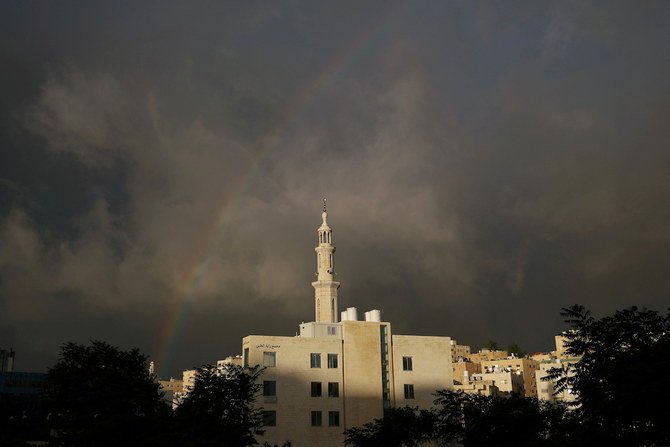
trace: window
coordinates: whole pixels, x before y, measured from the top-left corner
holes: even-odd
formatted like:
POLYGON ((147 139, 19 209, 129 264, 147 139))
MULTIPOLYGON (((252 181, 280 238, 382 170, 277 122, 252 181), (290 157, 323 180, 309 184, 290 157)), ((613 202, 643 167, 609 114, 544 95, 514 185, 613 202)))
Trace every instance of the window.
POLYGON ((322 395, 322 386, 321 382, 311 382, 311 397, 321 397, 322 395))
POLYGON ((332 427, 337 427, 340 425, 339 420, 339 411, 329 411, 329 426, 332 427))
POLYGON ((328 397, 339 397, 339 383, 337 382, 329 382, 328 385, 328 397))
POLYGON ((406 371, 412 371, 413 369, 412 357, 410 356, 403 356, 403 370, 406 371))
POLYGON ((311 353, 310 356, 310 364, 311 368, 321 368, 321 354, 319 353, 311 353))
POLYGON ((329 354, 327 355, 328 363, 328 368, 337 368, 338 366, 338 354, 329 354))
POLYGON ((245 348, 244 351, 244 367, 248 367, 249 365, 249 348, 245 348))
POLYGON ((405 384, 404 387, 404 398, 407 399, 414 399, 414 385, 412 384, 405 384))
POLYGON ((320 411, 312 411, 311 414, 311 426, 315 427, 319 427, 322 426, 322 412, 320 411))
POLYGON ((337 330, 336 326, 328 326, 327 329, 327 335, 336 335, 337 331, 337 330))
POLYGON ((263 352, 263 366, 268 367, 275 367, 276 365, 276 352, 263 352))
POLYGON ((276 411, 263 411, 263 425, 266 426, 272 426, 272 427, 276 426, 276 411))
POLYGON ((276 381, 263 381, 263 396, 276 396, 276 381))

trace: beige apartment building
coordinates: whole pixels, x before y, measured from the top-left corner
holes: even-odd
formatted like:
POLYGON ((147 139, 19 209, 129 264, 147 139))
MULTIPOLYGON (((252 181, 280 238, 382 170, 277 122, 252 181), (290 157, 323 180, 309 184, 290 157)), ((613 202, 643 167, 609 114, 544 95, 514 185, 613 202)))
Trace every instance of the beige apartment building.
POLYGON ((471 347, 466 345, 461 345, 457 344, 456 340, 451 340, 452 352, 452 361, 453 363, 461 361, 467 361, 470 356, 471 347))
POLYGON ((508 369, 497 368, 488 372, 473 375, 470 384, 480 382, 490 383, 496 387, 497 387, 499 394, 506 394, 513 393, 523 395, 524 393, 524 381, 521 373, 511 371, 508 369))
POLYGON ((442 336, 415 336, 394 334, 390 322, 381 321, 381 312, 377 310, 365 312, 364 319, 359 320, 357 308, 350 308, 338 314, 337 291, 341 283, 334 281, 334 254, 335 250, 324 204, 323 221, 318 229, 317 264, 317 279, 312 284, 315 290, 315 321, 300 324, 298 336, 275 336, 249 335, 242 340, 242 363, 247 366, 261 365, 266 368, 261 378, 264 392, 258 399, 258 405, 264 409, 265 435, 259 438, 259 443, 281 444, 288 440, 296 447, 318 446, 329 447, 342 446, 344 441, 343 431, 382 417, 385 408, 408 405, 430 408, 435 397, 431 394, 440 389, 453 389, 452 339, 442 336))
POLYGON ((539 362, 529 358, 508 357, 504 359, 490 360, 481 362, 483 373, 490 372, 497 370, 508 370, 514 373, 520 374, 523 380, 524 390, 525 397, 537 397, 537 393, 536 372, 539 368, 539 362))
POLYGON ((538 392, 538 399, 553 402, 560 401, 570 403, 576 401, 576 396, 570 387, 558 393, 556 391, 555 383, 548 380, 542 380, 549 375, 549 370, 553 368, 559 368, 567 372, 568 376, 574 375, 574 369, 570 366, 579 361, 580 357, 568 357, 565 351, 565 335, 556 335, 555 340, 556 350, 551 353, 551 358, 540 362, 539 369, 536 374, 536 385, 538 392))
POLYGON ((506 359, 509 355, 508 351, 501 350, 496 350, 482 349, 476 353, 471 353, 469 356, 470 361, 478 363, 485 361, 501 359, 506 359))
POLYGON ((480 373, 482 372, 481 364, 468 361, 460 361, 452 363, 453 376, 455 384, 464 384, 468 382, 473 374, 480 373))

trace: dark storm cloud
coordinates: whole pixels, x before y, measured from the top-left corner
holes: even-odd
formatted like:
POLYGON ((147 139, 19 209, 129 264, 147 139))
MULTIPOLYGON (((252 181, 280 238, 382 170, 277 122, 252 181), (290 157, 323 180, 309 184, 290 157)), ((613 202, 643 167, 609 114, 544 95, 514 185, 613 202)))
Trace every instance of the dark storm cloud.
POLYGON ((665 269, 669 262, 669 114, 668 5, 601 2, 523 3, 363 3, 266 2, 237 4, 144 2, 43 4, 37 3, 4 4, 0 26, 3 74, 0 180, 0 341, 17 349, 21 367, 42 369, 53 361, 59 342, 100 338, 159 356, 168 331, 175 335, 160 372, 165 375, 239 351, 240 337, 252 333, 293 335, 297 323, 314 318, 311 283, 321 196, 328 196, 342 306, 382 308, 397 332, 449 335, 476 348, 489 339, 520 344, 530 350, 550 349, 554 332, 561 330, 559 307, 579 302, 601 313, 632 304, 664 309, 670 288, 665 269), (177 302, 179 324, 165 326, 177 302))

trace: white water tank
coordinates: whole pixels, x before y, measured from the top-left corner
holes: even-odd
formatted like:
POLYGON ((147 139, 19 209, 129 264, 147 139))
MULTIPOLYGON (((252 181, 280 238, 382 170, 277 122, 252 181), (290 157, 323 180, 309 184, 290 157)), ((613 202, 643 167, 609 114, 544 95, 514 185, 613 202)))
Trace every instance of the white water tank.
POLYGON ((366 312, 366 316, 369 315, 366 319, 366 321, 377 322, 381 322, 381 311, 376 309, 366 312))
POLYGON ((355 307, 350 307, 346 309, 347 315, 347 320, 350 321, 357 321, 358 319, 357 308, 355 307))
POLYGON ((341 311, 341 320, 339 321, 348 321, 348 313, 345 309, 344 311, 341 311))

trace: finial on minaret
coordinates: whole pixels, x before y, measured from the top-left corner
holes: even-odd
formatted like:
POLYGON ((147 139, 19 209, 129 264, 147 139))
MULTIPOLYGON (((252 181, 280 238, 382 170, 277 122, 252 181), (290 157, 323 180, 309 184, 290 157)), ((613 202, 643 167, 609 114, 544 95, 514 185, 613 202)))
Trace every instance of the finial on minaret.
POLYGON ((326 202, 326 199, 324 196, 323 201, 323 205, 322 220, 323 218, 322 228, 325 227, 327 227, 327 223, 326 218, 327 220, 326 202))

